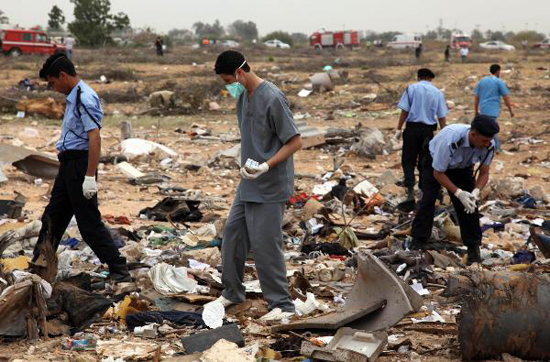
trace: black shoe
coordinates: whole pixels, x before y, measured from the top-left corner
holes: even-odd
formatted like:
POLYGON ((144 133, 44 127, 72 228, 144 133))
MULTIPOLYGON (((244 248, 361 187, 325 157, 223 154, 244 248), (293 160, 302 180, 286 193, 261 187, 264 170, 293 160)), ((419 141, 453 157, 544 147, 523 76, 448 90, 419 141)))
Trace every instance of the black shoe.
POLYGON ((405 187, 405 184, 403 180, 399 180, 395 182, 395 185, 401 187, 405 187))
POLYGON ((468 247, 467 256, 467 265, 471 265, 475 263, 480 263, 481 261, 480 250, 479 246, 471 246, 473 247, 468 247))
POLYGON ((120 256, 116 259, 108 264, 109 268, 110 278, 115 282, 131 282, 133 281, 129 273, 125 257, 120 256))
POLYGON ((427 240, 419 238, 413 238, 409 246, 409 249, 412 250, 426 250, 427 248, 427 240))

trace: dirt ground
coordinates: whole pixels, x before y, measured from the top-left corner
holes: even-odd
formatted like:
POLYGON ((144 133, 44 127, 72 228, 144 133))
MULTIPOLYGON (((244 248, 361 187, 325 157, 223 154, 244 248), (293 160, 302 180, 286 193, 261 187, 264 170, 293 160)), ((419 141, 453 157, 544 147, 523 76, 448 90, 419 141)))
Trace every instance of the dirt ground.
MULTIPOLYGON (((509 176, 522 176, 529 188, 540 185, 549 193, 548 182, 550 127, 550 52, 513 53, 472 51, 468 62, 461 63, 457 54, 449 64, 443 61, 443 44, 425 49, 422 60, 416 61, 413 53, 374 49, 318 54, 304 50, 243 50, 253 70, 265 79, 274 82, 289 98, 294 113, 313 127, 353 129, 359 124, 380 129, 388 138, 393 134, 399 115, 396 105, 405 87, 414 81, 418 67, 429 67, 437 74, 434 83, 454 105, 447 118, 448 123, 466 122, 474 118, 474 86, 488 71, 489 65, 496 61, 502 65, 502 78, 509 87, 516 114, 512 119, 504 107, 500 117, 502 152, 496 156, 491 168, 491 179, 497 180, 509 176), (313 73, 320 72, 325 65, 331 65, 335 70, 348 72, 348 81, 325 93, 312 93, 307 99, 296 96, 313 73), (375 108, 364 107, 366 95, 376 93, 375 108), (516 141, 522 139, 543 141, 539 143, 516 141)), ((236 142, 223 142, 221 136, 238 135, 234 101, 222 91, 223 85, 213 72, 217 51, 205 51, 183 48, 174 50, 161 59, 149 54, 150 49, 75 50, 74 60, 79 74, 104 100, 104 128, 101 133, 103 154, 116 154, 120 140, 119 123, 127 120, 132 122, 135 137, 158 142, 178 152, 180 165, 191 164, 205 165, 218 151, 230 148, 236 142), (147 97, 151 92, 165 89, 175 91, 179 98, 186 99, 199 90, 206 93, 200 108, 185 114, 149 115, 147 97), (189 131, 194 124, 211 131, 211 139, 196 139, 175 129, 189 131), (213 112, 207 108, 210 101, 218 102, 221 109, 213 112), (107 84, 99 83, 101 74, 113 80, 107 84)), ((36 78, 44 58, 24 57, 13 59, 1 57, 0 63, 0 142, 12 144, 17 140, 26 147, 53 154, 62 121, 35 117, 17 118, 13 102, 7 99, 34 98, 49 96, 61 101, 61 96, 48 91, 26 92, 15 89, 20 79, 29 78, 44 90, 45 84, 36 78), (27 128, 38 130, 38 135, 29 135, 27 128)), ((410 350, 403 353, 385 351, 377 361, 460 361, 460 356, 455 317, 450 311, 458 307, 439 295, 443 289, 430 287, 424 303, 435 303, 444 313, 446 324, 434 323, 432 328, 417 328, 407 317, 390 330, 388 334, 404 334, 410 341, 410 350)), ((317 178, 300 177, 295 180, 296 192, 311 193, 313 186, 323 183, 319 177, 334 169, 334 157, 345 164, 358 182, 366 178, 372 182, 388 169, 401 179, 400 152, 377 156, 375 160, 364 159, 350 153, 344 145, 325 145, 300 151, 295 156, 295 170, 298 175, 312 175, 317 178)), ((140 209, 154 205, 163 198, 156 186, 132 186, 115 166, 106 163, 99 171, 99 198, 101 213, 129 217, 133 229, 159 223, 138 218, 140 209)), ((162 170, 158 160, 133 162, 143 172, 161 172, 171 177, 169 184, 202 191, 205 196, 224 198, 220 209, 211 211, 217 215, 226 218, 239 180, 238 170, 201 167, 197 172, 180 167, 168 167, 162 170)), ((9 181, 0 185, 0 199, 12 199, 15 192, 25 195, 27 202, 24 209, 27 220, 39 219, 47 203, 51 182, 46 180, 37 186, 34 179, 8 165, 3 168, 9 181)), ((65 351, 59 346, 67 337, 57 337, 32 344, 24 341, 4 342, 0 346, 0 359, 32 361, 72 361, 80 354, 95 358, 95 353, 65 351)), ((359 217, 355 222, 356 230, 378 231, 383 224, 379 218, 370 215, 359 217)), ((156 340, 159 345, 172 345, 178 338, 156 340)), ((267 339, 246 335, 248 342, 267 339)), ((298 361, 306 358, 294 357, 281 360, 298 361)), ((203 223, 192 223, 192 228, 199 228, 203 223)), ((521 245, 525 240, 511 240, 521 245)))

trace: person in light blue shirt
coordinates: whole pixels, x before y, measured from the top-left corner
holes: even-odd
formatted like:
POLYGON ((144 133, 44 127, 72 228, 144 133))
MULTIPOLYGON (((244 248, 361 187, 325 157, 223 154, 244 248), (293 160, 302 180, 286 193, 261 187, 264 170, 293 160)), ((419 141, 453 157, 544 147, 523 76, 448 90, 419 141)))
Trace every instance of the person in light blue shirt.
POLYGON ((95 91, 84 82, 81 79, 66 97, 66 107, 62 125, 62 131, 60 139, 56 142, 56 148, 61 152, 68 150, 88 150, 89 146, 88 132, 101 128, 101 121, 103 117, 103 113, 100 100, 95 91))
MULTIPOLYGON (((505 103, 508 108, 511 117, 515 117, 510 99, 509 91, 505 83, 500 78, 501 67, 497 64, 490 65, 490 71, 491 75, 482 78, 475 89, 475 113, 490 116, 496 121, 500 114, 501 97, 504 98, 505 103)), ((499 151, 500 147, 498 136, 495 136, 496 149, 499 151)))
POLYGON ((417 207, 417 211, 413 221, 411 231, 412 240, 411 249, 430 249, 429 241, 432 231, 436 200, 439 195, 442 186, 447 189, 457 216, 463 243, 468 249, 468 264, 481 261, 480 251, 481 237, 480 221, 477 206, 481 189, 486 185, 489 179, 489 168, 494 155, 494 143, 493 136, 499 132, 499 125, 491 116, 477 115, 470 126, 457 124, 447 126, 430 141, 428 150, 424 156, 423 173, 424 185, 422 198, 417 207), (474 164, 479 164, 475 173, 474 164))
POLYGON ((419 186, 422 190, 422 180, 420 167, 423 148, 433 137, 434 132, 437 128, 437 122, 439 122, 441 128, 445 128, 446 116, 448 111, 443 93, 431 83, 436 76, 430 69, 422 68, 417 73, 419 82, 408 86, 402 96, 398 104, 401 112, 397 127, 396 137, 400 138, 402 126, 406 123, 406 127, 403 133, 402 167, 404 174, 404 179, 401 185, 407 188, 408 192, 408 200, 414 200, 414 193, 415 177, 414 173, 415 167, 418 167, 419 173, 419 186))
POLYGON ((458 169, 470 167, 471 165, 483 162, 483 164, 489 166, 493 158, 494 140, 491 140, 489 147, 478 148, 470 144, 469 133, 472 126, 461 124, 453 124, 448 126, 438 134, 437 142, 430 142, 429 147, 430 154, 433 160, 432 166, 435 171, 443 173, 450 169, 458 169))
POLYGON ((42 225, 33 254, 33 263, 42 256, 46 242, 55 251, 58 247, 69 223, 74 216, 83 239, 95 253, 101 262, 109 266, 109 278, 114 282, 132 282, 126 260, 119 252, 109 231, 102 222, 97 199, 98 186, 96 181, 97 171, 101 150, 101 139, 100 132, 103 113, 98 95, 80 79, 71 60, 64 53, 57 53, 48 58, 39 73, 40 78, 46 80, 52 89, 67 96, 62 128, 62 134, 56 145, 60 165, 52 190, 50 200, 42 216, 42 225))

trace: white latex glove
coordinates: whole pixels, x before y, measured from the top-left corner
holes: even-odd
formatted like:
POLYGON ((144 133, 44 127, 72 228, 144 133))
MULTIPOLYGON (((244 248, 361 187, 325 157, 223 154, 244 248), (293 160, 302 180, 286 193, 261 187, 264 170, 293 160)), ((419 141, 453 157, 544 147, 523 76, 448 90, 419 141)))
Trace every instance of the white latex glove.
POLYGON ((86 199, 91 199, 96 193, 97 195, 98 189, 97 184, 94 176, 85 176, 84 181, 82 186, 83 190, 83 194, 86 199))
POLYGON ((475 198, 474 199, 476 202, 479 201, 480 191, 478 188, 476 188, 472 191, 471 195, 475 198))
POLYGON ((396 130, 395 137, 395 138, 399 140, 400 139, 402 135, 402 131, 400 130, 396 130))
POLYGON ((251 172, 247 171, 245 167, 241 167, 241 176, 245 179, 251 180, 257 178, 261 175, 265 173, 269 170, 269 165, 265 162, 264 162, 257 167, 251 170, 255 172, 251 172))
POLYGON ((472 194, 468 192, 464 191, 458 188, 454 195, 459 199, 464 206, 466 213, 470 214, 474 212, 476 207, 476 203, 472 194))

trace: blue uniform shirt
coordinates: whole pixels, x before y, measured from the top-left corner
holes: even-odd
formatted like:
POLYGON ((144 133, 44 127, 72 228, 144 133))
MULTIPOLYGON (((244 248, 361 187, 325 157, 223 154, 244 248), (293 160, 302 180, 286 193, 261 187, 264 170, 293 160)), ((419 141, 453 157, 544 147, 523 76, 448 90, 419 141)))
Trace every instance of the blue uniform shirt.
POLYGON ((429 125, 436 125, 438 118, 446 117, 448 111, 443 93, 429 81, 421 81, 407 87, 398 104, 398 108, 408 112, 407 122, 417 122, 429 125))
POLYGON ((478 84, 475 90, 475 94, 479 97, 479 113, 490 116, 495 118, 499 116, 501 96, 508 96, 509 91, 505 83, 498 77, 491 75, 483 78, 478 84))
MULTIPOLYGON (((470 126, 461 124, 453 124, 445 127, 430 141, 429 148, 433 161, 432 165, 435 171, 445 172, 449 169, 467 168, 477 163, 481 162, 485 159, 484 164, 490 166, 494 152, 486 148, 482 149, 474 147, 470 147, 469 136, 470 126)), ((494 147, 494 140, 491 140, 492 147, 494 147)))
POLYGON ((60 152, 68 150, 88 150, 88 132, 92 130, 100 127, 103 116, 103 112, 99 98, 94 90, 90 88, 87 84, 80 80, 76 86, 74 87, 66 98, 66 106, 62 126, 62 131, 60 139, 56 142, 56 147, 60 152), (77 102, 77 93, 79 87, 81 89, 79 109, 80 113, 76 110, 77 102), (95 119, 95 123, 90 116, 91 115, 95 119))

